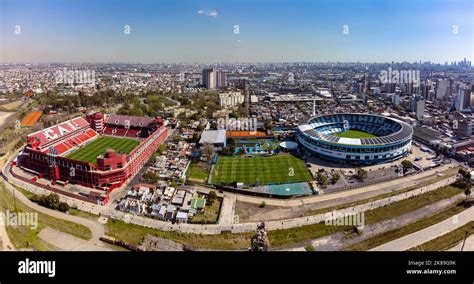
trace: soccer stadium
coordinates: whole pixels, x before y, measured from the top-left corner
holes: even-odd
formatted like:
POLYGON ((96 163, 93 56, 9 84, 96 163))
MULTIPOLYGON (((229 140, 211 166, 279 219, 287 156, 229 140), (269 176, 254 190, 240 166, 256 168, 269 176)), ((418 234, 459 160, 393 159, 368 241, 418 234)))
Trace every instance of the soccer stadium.
POLYGON ((318 116, 303 120, 299 123, 296 136, 299 143, 305 148, 320 158, 333 162, 358 166, 384 163, 398 159, 409 154, 411 147, 413 128, 406 123, 392 118, 378 115, 366 114, 346 113, 348 114, 335 114, 318 116))
POLYGON ((140 170, 152 154, 167 137, 167 129, 160 118, 138 117, 110 114, 97 113, 87 116, 74 118, 64 122, 28 135, 27 144, 18 157, 15 165, 37 178, 49 179, 52 185, 60 185, 75 184, 108 192, 120 186, 140 170))

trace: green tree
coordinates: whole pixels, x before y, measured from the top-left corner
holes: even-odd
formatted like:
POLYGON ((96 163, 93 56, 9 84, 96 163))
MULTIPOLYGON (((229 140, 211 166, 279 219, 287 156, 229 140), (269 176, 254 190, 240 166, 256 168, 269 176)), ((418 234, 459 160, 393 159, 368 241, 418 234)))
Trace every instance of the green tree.
POLYGON ((337 182, 340 178, 340 174, 337 172, 332 172, 331 175, 331 183, 333 184, 337 183, 337 182))
POLYGON ((322 185, 324 186, 328 185, 329 182, 327 176, 324 174, 320 172, 317 173, 317 178, 322 185))
POLYGON ((401 163, 404 173, 405 172, 413 168, 413 163, 411 161, 407 160, 403 160, 401 163))
POLYGON ((471 177, 471 176, 470 172, 466 169, 462 168, 460 168, 458 172, 459 173, 461 178, 465 181, 470 181, 471 177))
POLYGON ((309 244, 304 247, 305 250, 310 252, 315 251, 315 249, 313 245, 311 244, 309 244))
POLYGON ((467 183, 465 189, 464 193, 466 197, 466 201, 468 200, 472 192, 472 185, 471 183, 467 183))
POLYGON ((209 205, 212 205, 217 198, 217 193, 214 191, 210 191, 208 195, 208 199, 209 205))
POLYGON ((365 179, 366 178, 368 174, 366 170, 362 168, 357 168, 356 171, 355 177, 359 180, 361 181, 365 179))

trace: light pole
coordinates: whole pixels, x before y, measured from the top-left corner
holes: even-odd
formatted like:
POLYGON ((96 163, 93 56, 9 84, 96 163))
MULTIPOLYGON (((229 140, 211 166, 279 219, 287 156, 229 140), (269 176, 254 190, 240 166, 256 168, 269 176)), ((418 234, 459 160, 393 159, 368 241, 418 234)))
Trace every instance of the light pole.
POLYGON ((463 242, 461 249, 461 251, 463 251, 466 240, 469 235, 469 232, 467 231, 465 231, 465 234, 463 242))

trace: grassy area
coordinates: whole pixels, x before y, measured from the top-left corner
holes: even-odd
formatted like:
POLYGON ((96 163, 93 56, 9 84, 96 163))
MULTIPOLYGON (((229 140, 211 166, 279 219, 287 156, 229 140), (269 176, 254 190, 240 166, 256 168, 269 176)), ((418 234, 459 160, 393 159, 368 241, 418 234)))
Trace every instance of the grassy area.
MULTIPOLYGON (((419 196, 393 203, 384 207, 368 211, 365 212, 365 224, 372 224, 398 216, 415 210, 444 199, 449 198, 457 194, 462 193, 462 190, 449 186, 432 191, 419 196)), ((293 245, 324 236, 349 229, 351 227, 343 226, 327 226, 323 223, 311 225, 301 227, 283 230, 269 231, 268 235, 271 241, 271 245, 275 247, 293 245)))
POLYGON ((349 138, 372 138, 377 137, 377 136, 370 133, 358 130, 348 130, 346 131, 345 131, 333 134, 334 135, 338 137, 349 138))
POLYGON ((220 198, 216 198, 216 199, 211 206, 206 205, 206 206, 203 213, 197 214, 193 217, 191 222, 189 223, 195 223, 214 224, 218 222, 218 220, 222 199, 220 198))
POLYGON ((91 238, 91 233, 89 229, 82 225, 56 218, 50 216, 36 211, 21 202, 17 198, 14 202, 13 196, 9 191, 5 189, 3 182, 0 186, 0 209, 3 211, 9 210, 11 212, 15 212, 15 204, 17 212, 29 212, 38 214, 38 225, 35 229, 29 226, 6 226, 6 230, 14 246, 18 249, 49 250, 59 250, 54 246, 41 240, 37 235, 43 229, 47 227, 87 240, 91 238))
POLYGON ((390 192, 372 197, 352 202, 339 205, 311 210, 306 211, 304 215, 309 216, 343 209, 353 207, 359 205, 369 203, 378 200, 397 195, 411 191, 425 186, 430 185, 455 175, 458 173, 459 167, 455 167, 445 171, 443 175, 439 177, 437 173, 433 174, 424 178, 426 180, 416 185, 399 190, 390 192))
POLYGON ((320 223, 304 226, 289 229, 285 229, 269 231, 267 233, 271 247, 274 248, 279 248, 291 246, 304 243, 311 240, 336 233, 342 231, 348 230, 353 227, 347 226, 328 226, 323 222, 320 223))
POLYGON ((399 228, 379 234, 362 242, 353 245, 346 248, 347 250, 364 251, 373 248, 402 237, 423 229, 447 219, 461 212, 466 209, 461 203, 457 204, 447 208, 440 212, 426 217, 411 223, 403 227, 399 228))
POLYGON ((365 223, 370 224, 382 221, 383 220, 392 218, 394 216, 399 216, 403 214, 411 212, 428 205, 454 196, 464 192, 460 189, 452 186, 448 186, 442 188, 425 193, 421 195, 400 201, 393 203, 389 205, 366 212, 365 217, 365 223))
POLYGON ((67 155, 66 157, 72 159, 91 163, 96 164, 96 157, 105 153, 107 149, 112 149, 116 151, 129 154, 132 150, 136 148, 140 142, 137 140, 125 138, 112 137, 108 136, 102 136, 90 143, 67 155))
POLYGON ((470 235, 474 234, 474 221, 472 221, 452 231, 434 239, 415 247, 410 249, 410 251, 441 251, 449 249, 453 247, 459 243, 464 240, 466 232, 470 235))
MULTIPOLYGON (((93 220, 97 220, 99 217, 100 216, 87 212, 74 208, 70 208, 69 213, 71 215, 86 218, 93 220)), ((37 196, 37 194, 30 192, 21 187, 14 185, 13 186, 29 199, 31 200, 34 196, 37 196)))
POLYGON ((33 197, 38 195, 34 193, 28 191, 23 188, 16 185, 13 185, 14 187, 29 199, 33 198, 33 197))
POLYGON ((312 178, 307 168, 301 160, 291 155, 280 155, 268 157, 219 157, 217 164, 213 169, 212 174, 212 184, 230 184, 234 182, 241 182, 245 184, 261 184, 278 183, 301 182, 311 180, 312 178))
MULTIPOLYGON (((250 237, 256 233, 251 232, 247 233, 237 234, 203 235, 163 231, 147 228, 132 224, 127 224, 121 221, 109 219, 106 228, 106 234, 131 244, 137 245, 141 243, 144 237, 148 234, 174 240, 197 248, 223 250, 246 250, 250 245, 250 237)), ((327 226, 323 223, 289 229, 277 230, 267 232, 271 247, 275 248, 297 243, 307 240, 316 238, 334 233, 343 230, 348 229, 351 227, 333 226, 327 226)))
POLYGON ((91 213, 74 208, 70 208, 69 213, 71 215, 76 216, 93 220, 97 220, 99 217, 100 216, 91 213))
POLYGON ((106 234, 121 240, 129 244, 137 245, 141 243, 144 237, 148 234, 159 237, 170 239, 197 248, 224 250, 244 250, 250 248, 250 238, 254 233, 232 234, 206 235, 162 231, 127 223, 113 219, 109 219, 106 226, 106 234))
POLYGON ((207 180, 209 174, 207 170, 204 165, 196 163, 191 163, 186 173, 187 178, 193 180, 198 180, 202 182, 208 181, 207 180))

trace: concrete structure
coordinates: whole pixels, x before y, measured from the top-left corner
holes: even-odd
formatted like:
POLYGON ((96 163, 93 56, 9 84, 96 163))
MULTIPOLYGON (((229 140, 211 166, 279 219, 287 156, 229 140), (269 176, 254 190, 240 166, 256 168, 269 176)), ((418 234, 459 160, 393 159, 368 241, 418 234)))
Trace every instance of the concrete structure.
POLYGON ((212 67, 211 68, 207 68, 203 69, 202 74, 202 82, 204 87, 208 89, 223 88, 227 87, 227 72, 223 71, 219 71, 212 67))
POLYGON ((425 100, 423 99, 417 100, 415 110, 416 116, 418 119, 422 119, 424 114, 425 108, 425 100))
POLYGON ((382 163, 394 160, 407 155, 410 151, 413 132, 412 127, 406 123, 395 119, 377 115, 365 114, 356 114, 349 113, 345 114, 327 115, 314 117, 301 121, 297 130, 297 141, 304 147, 311 152, 324 159, 345 164, 362 165, 382 163), (376 135, 378 137, 372 138, 351 138, 339 137, 333 134, 348 130, 358 130, 376 135))
POLYGON ((222 148, 226 146, 226 130, 204 130, 202 134, 200 140, 198 144, 202 146, 204 143, 208 143, 214 146, 215 150, 222 150, 222 148))
POLYGON ((234 92, 228 92, 219 94, 219 102, 221 107, 233 107, 244 104, 245 96, 240 92, 236 91, 234 92))
POLYGON ((215 68, 204 68, 202 74, 202 82, 204 87, 208 89, 212 89, 216 88, 216 72, 217 72, 215 68))
POLYGON ((437 82, 436 91, 436 99, 441 99, 445 97, 445 96, 449 94, 448 92, 449 86, 449 81, 447 80, 440 80, 437 82))

